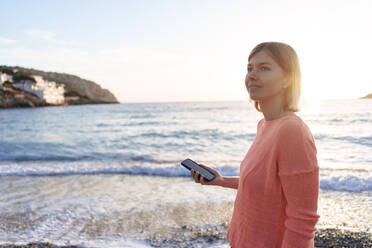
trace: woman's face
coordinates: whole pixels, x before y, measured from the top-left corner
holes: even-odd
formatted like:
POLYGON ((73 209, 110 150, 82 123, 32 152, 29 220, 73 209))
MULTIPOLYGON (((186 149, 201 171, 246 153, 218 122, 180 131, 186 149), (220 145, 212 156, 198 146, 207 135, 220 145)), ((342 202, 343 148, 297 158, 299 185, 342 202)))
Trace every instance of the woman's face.
POLYGON ((288 87, 288 84, 282 69, 265 51, 261 51, 257 53, 248 61, 247 72, 245 80, 245 84, 251 99, 257 101, 262 101, 270 99, 274 97, 280 96, 284 91, 284 87, 288 87))

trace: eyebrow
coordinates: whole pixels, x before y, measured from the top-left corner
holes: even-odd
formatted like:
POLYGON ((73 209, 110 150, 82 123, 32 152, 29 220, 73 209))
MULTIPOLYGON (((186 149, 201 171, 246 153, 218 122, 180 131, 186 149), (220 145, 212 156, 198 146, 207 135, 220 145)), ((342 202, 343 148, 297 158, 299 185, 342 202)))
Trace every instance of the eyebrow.
MULTIPOLYGON (((267 64, 268 65, 272 65, 268 62, 261 62, 263 63, 258 63, 258 66, 261 66, 267 64)), ((249 63, 248 63, 247 67, 248 65, 248 67, 253 65, 249 63)))

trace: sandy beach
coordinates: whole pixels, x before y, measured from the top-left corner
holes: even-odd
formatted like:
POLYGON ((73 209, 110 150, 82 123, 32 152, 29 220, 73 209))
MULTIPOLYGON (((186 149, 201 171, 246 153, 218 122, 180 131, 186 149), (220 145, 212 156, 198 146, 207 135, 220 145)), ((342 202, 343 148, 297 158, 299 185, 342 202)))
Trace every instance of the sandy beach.
MULTIPOLYGON (((228 247, 227 240, 224 239, 225 233, 221 227, 211 227, 206 229, 192 230, 185 227, 175 231, 173 238, 156 237, 155 235, 152 239, 146 241, 150 247, 169 247, 173 248, 178 247, 223 247, 228 247), (225 243, 220 245, 216 243, 225 243)), ((372 236, 370 233, 354 232, 346 231, 335 229, 324 229, 316 232, 315 241, 315 247, 323 248, 334 247, 351 247, 366 248, 372 246, 372 236)), ((59 246, 49 243, 30 243, 26 245, 12 245, 12 244, 0 246, 2 248, 78 248, 78 246, 59 246)))
MULTIPOLYGON (((42 177, 31 177, 27 184, 22 176, 8 181, 16 191, 19 183, 28 185, 30 189, 35 189, 27 193, 33 195, 33 199, 30 203, 36 211, 22 215, 9 215, 0 219, 0 230, 17 230, 18 235, 5 236, 1 247, 75 247, 65 245, 76 245, 76 247, 205 247, 228 248, 228 241, 225 236, 233 206, 233 190, 198 185, 191 182, 189 178, 174 178, 143 176, 117 175, 90 175, 90 176, 42 177), (34 236, 33 240, 26 238, 30 233, 34 236), (71 210, 73 203, 74 213, 66 209, 68 205, 71 210), (39 193, 36 190, 42 186, 44 191, 39 193), (45 194, 49 197, 49 201, 45 202, 45 194), (211 200, 211 195, 219 201, 211 200), (40 239, 34 240, 38 234, 40 239), (218 219, 214 213, 219 213, 218 219), (71 199, 67 201, 67 194, 71 199), (99 243, 103 240, 108 243, 99 243), (143 189, 139 193, 138 188, 143 189), (50 198, 51 193, 54 197, 50 198)), ((368 209, 370 197, 369 193, 361 193, 331 192, 322 190, 320 194, 319 207, 320 218, 315 239, 316 247, 371 247, 372 243, 368 209)))

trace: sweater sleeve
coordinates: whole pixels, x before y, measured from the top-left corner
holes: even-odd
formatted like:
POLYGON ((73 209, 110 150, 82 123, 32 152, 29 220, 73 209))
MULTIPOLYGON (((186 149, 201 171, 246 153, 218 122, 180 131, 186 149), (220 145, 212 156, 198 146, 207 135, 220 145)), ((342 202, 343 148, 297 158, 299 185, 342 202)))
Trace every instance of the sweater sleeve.
POLYGON ((314 247, 314 240, 315 226, 319 218, 317 211, 319 184, 319 169, 316 157, 316 149, 313 138, 309 130, 305 124, 294 119, 281 129, 279 135, 279 143, 278 170, 283 191, 286 202, 286 206, 285 211, 286 215, 284 236, 282 244, 282 248, 298 247, 305 248, 314 247))
POLYGON ((287 203, 285 211, 287 217, 284 224, 285 228, 284 238, 282 244, 282 248, 290 248, 294 247, 309 248, 314 248, 314 234, 316 229, 315 227, 319 217, 317 214, 318 190, 319 186, 318 175, 318 167, 311 172, 297 174, 295 175, 281 176, 281 181, 283 190, 287 203))

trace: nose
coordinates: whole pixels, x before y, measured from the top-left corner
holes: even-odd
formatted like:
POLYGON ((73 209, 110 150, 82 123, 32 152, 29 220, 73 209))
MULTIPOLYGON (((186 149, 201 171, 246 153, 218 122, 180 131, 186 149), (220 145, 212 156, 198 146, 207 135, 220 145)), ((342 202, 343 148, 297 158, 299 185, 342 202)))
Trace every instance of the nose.
POLYGON ((257 80, 257 78, 255 74, 256 73, 248 72, 247 73, 245 79, 245 85, 247 88, 248 90, 248 84, 249 86, 250 82, 253 82, 257 80))
POLYGON ((256 80, 257 78, 256 72, 257 71, 253 70, 249 72, 247 72, 247 79, 252 80, 256 80))
POLYGON ((257 80, 256 79, 254 75, 253 74, 253 77, 251 73, 247 73, 245 79, 245 85, 248 90, 248 84, 249 86, 250 82, 257 80))

